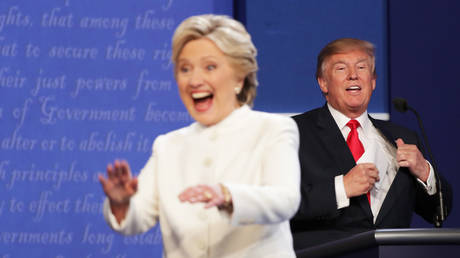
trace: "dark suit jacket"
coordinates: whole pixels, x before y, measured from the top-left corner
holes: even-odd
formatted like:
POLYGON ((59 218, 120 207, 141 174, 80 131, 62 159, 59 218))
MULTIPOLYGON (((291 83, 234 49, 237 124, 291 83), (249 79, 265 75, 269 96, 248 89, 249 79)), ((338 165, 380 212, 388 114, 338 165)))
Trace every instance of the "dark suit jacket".
MULTIPOLYGON (((356 165, 353 157, 340 131, 326 105, 325 106, 293 117, 299 128, 300 138, 299 157, 301 165, 301 189, 302 199, 299 210, 291 222, 291 228, 294 240, 294 246, 296 250, 349 236, 353 234, 375 229, 388 228, 405 228, 410 227, 412 215, 414 211, 432 224, 437 210, 438 202, 437 195, 429 196, 420 184, 407 168, 400 168, 389 190, 374 224, 373 217, 366 195, 350 198, 350 206, 337 210, 334 182, 334 177, 341 174, 345 174, 356 165)), ((402 138, 406 144, 415 144, 422 150, 418 137, 414 132, 389 122, 370 118, 374 126, 394 145, 397 138, 402 138)), ((442 178, 443 193, 446 199, 445 203, 449 212, 452 201, 451 186, 442 178)))

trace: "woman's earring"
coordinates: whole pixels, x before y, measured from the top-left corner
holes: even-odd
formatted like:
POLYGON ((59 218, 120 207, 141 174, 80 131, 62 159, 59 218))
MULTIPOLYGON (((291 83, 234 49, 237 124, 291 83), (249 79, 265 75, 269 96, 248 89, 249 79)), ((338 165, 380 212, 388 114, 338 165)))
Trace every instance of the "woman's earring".
POLYGON ((241 92, 241 87, 235 87, 234 90, 237 95, 241 92))

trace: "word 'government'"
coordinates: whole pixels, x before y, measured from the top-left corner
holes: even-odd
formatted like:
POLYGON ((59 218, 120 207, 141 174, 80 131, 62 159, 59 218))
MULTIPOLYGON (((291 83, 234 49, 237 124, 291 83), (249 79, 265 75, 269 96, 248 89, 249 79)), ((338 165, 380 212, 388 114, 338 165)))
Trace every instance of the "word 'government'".
POLYGON ((101 121, 124 122, 131 122, 135 120, 135 114, 136 110, 135 107, 131 107, 123 109, 97 108, 81 108, 65 107, 61 107, 55 104, 55 97, 51 96, 44 96, 40 97, 41 107, 41 115, 40 121, 44 124, 54 124, 58 121, 101 121))

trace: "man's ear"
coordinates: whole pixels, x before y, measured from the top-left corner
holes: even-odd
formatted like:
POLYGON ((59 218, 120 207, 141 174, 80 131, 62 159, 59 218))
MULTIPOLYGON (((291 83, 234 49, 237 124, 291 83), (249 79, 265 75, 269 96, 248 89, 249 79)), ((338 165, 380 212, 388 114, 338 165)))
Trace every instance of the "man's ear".
POLYGON ((377 76, 374 76, 374 77, 371 82, 372 84, 372 90, 375 90, 376 86, 376 82, 377 76))
POLYGON ((328 91, 328 87, 327 82, 324 78, 320 77, 318 77, 317 80, 321 90, 324 95, 327 95, 328 91))

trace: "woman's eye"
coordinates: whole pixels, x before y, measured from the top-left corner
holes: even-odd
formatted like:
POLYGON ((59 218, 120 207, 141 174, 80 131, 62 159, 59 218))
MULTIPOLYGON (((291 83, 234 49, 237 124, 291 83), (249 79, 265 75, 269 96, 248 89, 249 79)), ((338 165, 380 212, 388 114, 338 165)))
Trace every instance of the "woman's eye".
POLYGON ((185 73, 189 71, 188 67, 180 67, 180 72, 185 73))

